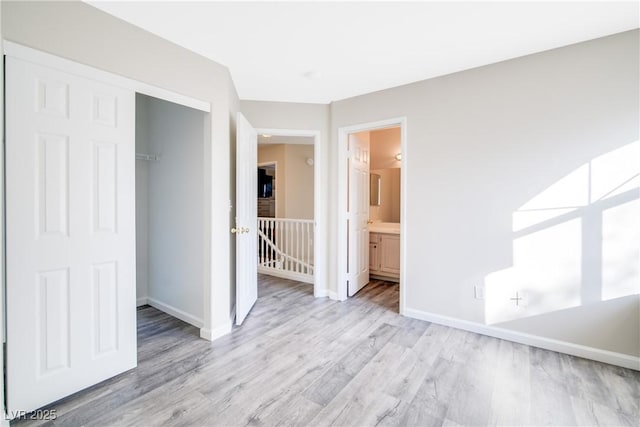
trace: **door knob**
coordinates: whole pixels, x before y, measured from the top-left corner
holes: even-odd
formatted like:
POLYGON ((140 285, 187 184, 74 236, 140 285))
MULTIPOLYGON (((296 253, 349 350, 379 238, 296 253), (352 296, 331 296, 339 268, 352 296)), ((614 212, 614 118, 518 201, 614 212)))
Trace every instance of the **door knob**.
POLYGON ((243 227, 243 229, 242 227, 243 233, 249 233, 250 231, 251 230, 247 227, 243 227))
POLYGON ((232 234, 240 233, 240 230, 236 229, 237 228, 232 228, 231 231, 232 234))

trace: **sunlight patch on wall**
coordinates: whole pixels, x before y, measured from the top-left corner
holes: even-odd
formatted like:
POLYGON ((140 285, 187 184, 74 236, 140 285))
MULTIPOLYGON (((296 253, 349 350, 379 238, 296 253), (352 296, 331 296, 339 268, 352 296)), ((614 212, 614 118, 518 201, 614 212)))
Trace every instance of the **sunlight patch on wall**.
POLYGON ((581 220, 576 219, 515 239, 513 246, 513 267, 488 275, 485 280, 485 321, 491 324, 568 308, 579 306, 581 302, 581 220), (511 298, 522 297, 518 304, 511 298))
POLYGON ((580 207, 586 206, 589 202, 589 165, 583 165, 553 184, 523 205, 520 209, 513 214, 513 231, 518 231, 575 210, 580 207))
POLYGON ((591 161, 591 189, 590 202, 593 202, 618 195, 630 190, 638 190, 640 187, 640 141, 636 141, 635 143, 629 144, 600 156, 591 161))
POLYGON ((640 293, 640 200, 635 200, 607 210, 603 214, 602 239, 603 248, 602 255, 602 300, 606 300, 640 293))
POLYGON ((513 248, 513 266, 490 274, 485 277, 485 319, 488 324, 497 323, 640 293, 640 141, 636 141, 601 155, 582 165, 549 186, 518 209, 512 214, 513 248))

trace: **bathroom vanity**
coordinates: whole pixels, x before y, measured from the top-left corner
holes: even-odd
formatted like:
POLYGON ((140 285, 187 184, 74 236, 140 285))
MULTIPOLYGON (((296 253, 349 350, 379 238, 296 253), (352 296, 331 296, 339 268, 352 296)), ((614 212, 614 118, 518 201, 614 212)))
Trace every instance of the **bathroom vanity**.
POLYGON ((370 277, 392 281, 399 282, 400 272, 400 224, 396 223, 372 223, 369 228, 369 263, 370 277))

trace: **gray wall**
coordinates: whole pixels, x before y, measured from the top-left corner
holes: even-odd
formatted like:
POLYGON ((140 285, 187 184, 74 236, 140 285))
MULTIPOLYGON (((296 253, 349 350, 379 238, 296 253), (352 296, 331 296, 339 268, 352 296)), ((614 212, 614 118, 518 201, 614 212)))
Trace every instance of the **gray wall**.
MULTIPOLYGON (((3 260, 0 264, 0 282, 2 286, 0 293, 0 307, 2 310, 2 315, 0 315, 0 330, 2 334, 2 342, 5 343, 5 329, 4 320, 5 306, 4 297, 5 293, 4 272, 4 245, 0 245, 0 259, 3 260)), ((2 139, 2 150, 0 150, 0 188, 3 190, 0 190, 0 223, 4 225, 4 136, 2 139)), ((0 386, 0 408, 3 416, 5 414, 4 395, 4 352, 0 352, 0 386)), ((0 68, 0 82, 4 82, 4 62, 0 68)), ((0 84, 0 99, 4 100, 4 84, 0 84)), ((0 102, 0 117, 4 118, 4 107, 4 102, 0 102)), ((0 120, 0 135, 4 135, 4 119, 0 120)), ((3 27, 2 22, 2 7, 0 7, 0 34, 2 34, 3 27)), ((4 242, 4 227, 0 227, 0 241, 4 242)), ((0 49, 2 49, 2 41, 0 38, 0 49)))
POLYGON ((231 282, 230 271, 229 203, 231 199, 230 164, 231 147, 230 114, 237 102, 237 97, 227 68, 81 2, 20 2, 2 1, 2 35, 5 39, 68 59, 212 103, 212 112, 207 118, 208 127, 205 131, 205 181, 203 187, 203 199, 206 206, 205 228, 208 232, 205 245, 206 270, 205 275, 205 301, 211 301, 211 315, 205 310, 205 328, 214 329, 229 323, 231 282), (215 281, 210 278, 209 262, 215 271, 215 281))
MULTIPOLYGON (((556 210, 553 219, 537 221, 536 227, 516 233, 513 229, 514 214, 525 204, 579 168, 598 158, 610 157, 615 150, 632 150, 638 142, 639 114, 638 53, 640 49, 637 30, 333 103, 331 110, 332 144, 330 177, 336 177, 337 129, 343 126, 401 116, 408 117, 407 149, 403 156, 403 167, 407 167, 406 194, 406 266, 404 288, 409 309, 480 323, 498 323, 501 327, 554 339, 637 356, 640 352, 637 255, 629 238, 636 232, 639 190, 631 185, 623 196, 603 202, 592 200, 563 218, 556 210), (604 301, 602 272, 615 266, 604 266, 598 241, 604 223, 593 217, 623 205, 629 215, 618 225, 620 242, 603 242, 602 246, 631 247, 616 268, 627 272, 637 285, 625 295, 604 301), (529 307, 516 310, 502 303, 517 291, 528 290, 529 307), (487 286, 488 299, 484 301, 472 298, 474 285, 487 286), (503 313, 490 311, 496 307, 509 313, 498 322, 503 313), (546 273, 526 278, 526 271, 546 273)), ((575 204, 575 193, 584 194, 591 178, 584 178, 564 195, 566 204, 575 204)), ((337 201, 334 196, 330 212, 335 222, 337 201)), ((335 240, 329 248, 334 254, 335 240)))
MULTIPOLYGON (((324 152, 330 162, 323 181, 327 186, 328 254, 337 254, 337 136, 339 127, 403 116, 408 117, 407 148, 402 161, 407 170, 406 228, 407 266, 404 287, 408 309, 489 325, 553 339, 636 356, 640 354, 640 313, 637 245, 632 243, 639 223, 630 220, 638 211, 639 191, 632 183, 604 201, 590 200, 568 213, 555 210, 527 230, 513 231, 523 206, 541 195, 558 199, 558 187, 570 188, 557 202, 576 203, 575 194, 585 195, 585 186, 598 178, 581 176, 577 188, 571 188, 575 172, 612 159, 620 152, 638 150, 638 31, 633 31, 332 103, 331 106, 241 101, 242 111, 257 128, 314 128, 323 123, 331 123, 330 140, 324 152), (526 308, 512 306, 509 298, 524 290, 529 300, 526 308), (626 290, 614 298, 606 296, 613 281, 626 284, 626 290), (486 287, 487 299, 474 300, 475 285, 486 287), (607 258, 607 249, 626 247, 626 253, 607 258), (619 270, 627 278, 615 279, 619 270)), ((336 291, 337 260, 329 255, 328 278, 329 290, 336 291)), ((553 204, 537 207, 542 209, 559 207, 553 204)), ((625 170, 620 163, 609 168, 625 170)))
MULTIPOLYGON (((135 165, 136 195, 136 217, 136 297, 139 304, 146 304, 146 300, 149 296, 149 179, 150 161, 136 160, 135 165)), ((136 153, 150 153, 149 126, 149 118, 147 101, 148 97, 137 93, 136 97, 135 146, 136 153)))
POLYGON ((314 166, 307 165, 306 160, 310 158, 314 158, 314 145, 292 144, 284 144, 284 150, 286 161, 284 165, 284 173, 281 182, 285 184, 285 208, 281 217, 299 219, 314 219, 314 166))
MULTIPOLYGON (((185 313, 196 321, 201 321, 203 314, 204 231, 204 209, 202 197, 204 181, 203 160, 204 142, 204 113, 199 111, 142 95, 137 95, 136 150, 161 156, 158 161, 136 161, 136 179, 141 185, 146 171, 146 188, 140 188, 136 195, 138 251, 138 278, 144 274, 143 268, 147 269, 147 296, 152 303, 157 302, 185 313), (142 250, 145 245, 147 249, 146 255, 142 250)), ((145 282, 139 281, 139 286, 143 286, 145 282)))
POLYGON ((270 144, 258 145, 258 165, 272 163, 277 164, 275 175, 275 212, 277 218, 300 219, 314 219, 314 166, 307 165, 307 159, 314 159, 314 146, 306 144, 270 144))

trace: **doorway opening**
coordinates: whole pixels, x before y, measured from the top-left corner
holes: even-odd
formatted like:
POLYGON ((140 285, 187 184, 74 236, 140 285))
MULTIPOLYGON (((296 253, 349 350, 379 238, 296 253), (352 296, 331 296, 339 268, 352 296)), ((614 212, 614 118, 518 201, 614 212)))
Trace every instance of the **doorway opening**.
POLYGON ((205 242, 204 169, 205 112, 137 93, 136 98, 136 132, 135 136, 136 154, 135 174, 136 184, 136 303, 138 307, 148 305, 199 328, 203 327, 205 268, 205 242))
POLYGON ((399 313, 404 313, 403 275, 404 255, 403 237, 405 228, 404 214, 406 202, 404 180, 406 173, 406 118, 393 119, 339 128, 339 170, 338 174, 339 190, 338 262, 337 299, 344 300, 354 295, 372 281, 398 283, 399 291, 399 313))
POLYGON ((324 221, 320 207, 327 204, 317 201, 322 179, 320 172, 320 131, 311 130, 255 129, 239 111, 236 117, 236 178, 235 227, 230 230, 235 236, 236 262, 235 313, 236 325, 242 324, 258 299, 258 263, 263 273, 266 269, 271 275, 313 284, 313 296, 320 297, 328 295, 326 280, 323 273, 325 269, 324 249, 326 244, 324 221), (297 191, 295 196, 288 200, 293 204, 285 203, 283 212, 278 207, 278 216, 287 210, 294 218, 258 218, 257 211, 258 178, 257 163, 272 163, 276 160, 258 159, 258 135, 261 135, 264 145, 282 145, 285 153, 285 159, 277 161, 278 204, 282 205, 286 194, 287 184, 283 184, 280 174, 287 162, 295 171, 289 185, 294 189, 301 185, 306 186, 307 191, 297 191), (305 150, 286 149, 296 140, 289 137, 296 137, 305 150), (292 161, 288 163, 286 153, 294 151, 292 161), (282 137, 282 144, 275 144, 274 136, 282 137), (313 215, 311 219, 304 219, 297 216, 309 215, 311 211, 313 215), (314 189, 309 202, 309 188, 314 189), (301 170, 302 161, 308 169, 301 170), (312 180, 313 186, 307 186, 312 180))
POLYGON ((266 275, 289 279, 313 285, 316 267, 314 254, 315 228, 315 166, 315 137, 303 135, 283 135, 258 131, 258 176, 257 180, 258 194, 257 202, 258 220, 257 238, 258 242, 258 275, 266 275))

